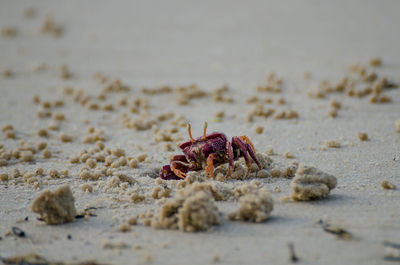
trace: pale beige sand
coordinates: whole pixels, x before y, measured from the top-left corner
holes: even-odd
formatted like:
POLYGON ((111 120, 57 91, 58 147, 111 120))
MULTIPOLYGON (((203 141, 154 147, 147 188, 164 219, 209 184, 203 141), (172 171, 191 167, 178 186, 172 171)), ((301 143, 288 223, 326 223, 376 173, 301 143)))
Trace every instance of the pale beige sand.
MULTIPOLYGON (((210 264, 219 258, 220 264, 287 264, 289 260, 287 243, 293 242, 302 264, 383 264, 384 240, 400 242, 400 190, 383 190, 380 185, 382 180, 387 180, 400 187, 400 134, 396 132, 394 124, 400 117, 400 89, 385 93, 393 98, 391 104, 371 105, 366 98, 358 99, 333 94, 322 100, 307 98, 306 91, 325 79, 336 82, 348 71, 348 64, 359 63, 366 65, 371 57, 381 56, 385 64, 376 71, 400 83, 400 52, 399 17, 400 2, 396 1, 272 1, 245 2, 227 1, 193 2, 183 1, 37 1, 8 1, 0 2, 0 26, 15 26, 18 30, 16 37, 0 38, 0 71, 9 69, 16 73, 13 78, 0 77, 0 125, 13 124, 21 141, 38 142, 36 131, 47 126, 48 120, 37 119, 37 107, 32 102, 32 96, 39 93, 44 100, 61 99, 64 85, 84 90, 91 95, 97 95, 103 86, 91 78, 95 72, 101 71, 110 77, 117 77, 132 88, 128 94, 111 95, 107 101, 114 102, 127 95, 128 99, 140 96, 140 87, 198 84, 200 88, 210 91, 226 83, 233 89, 234 104, 217 103, 207 98, 192 101, 188 106, 178 106, 171 94, 148 97, 154 114, 170 111, 184 115, 191 124, 195 135, 201 134, 203 120, 209 121, 209 130, 225 132, 229 136, 247 134, 261 153, 270 144, 278 154, 271 158, 286 165, 290 160, 282 157, 289 150, 297 161, 314 166, 337 177, 338 185, 324 201, 283 203, 278 199, 290 193, 289 179, 260 180, 269 191, 279 186, 280 193, 272 193, 275 203, 271 218, 261 224, 228 221, 227 214, 237 207, 235 202, 216 202, 222 213, 222 224, 209 232, 195 233, 153 229, 142 225, 134 226, 131 232, 121 233, 117 228, 130 217, 159 206, 151 200, 138 204, 130 203, 125 195, 110 191, 104 192, 95 185, 92 193, 82 193, 78 173, 83 164, 75 165, 67 162, 67 158, 92 145, 81 145, 88 126, 81 121, 88 119, 92 125, 105 131, 107 147, 123 147, 129 157, 147 152, 152 163, 142 164, 134 170, 125 167, 124 172, 136 178, 143 189, 150 189, 155 181, 143 174, 166 163, 168 155, 178 152, 165 152, 153 142, 153 134, 123 128, 120 115, 126 111, 119 107, 114 112, 90 111, 66 97, 66 105, 58 110, 67 116, 60 130, 77 138, 71 143, 61 143, 53 131, 47 143, 54 156, 50 159, 36 158, 34 163, 20 163, 0 168, 0 173, 16 169, 33 171, 38 167, 69 170, 69 178, 53 181, 37 190, 27 185, 0 185, 0 257, 34 252, 52 260, 77 261, 92 259, 111 264, 210 264), (78 212, 87 205, 99 207, 95 217, 59 226, 49 226, 36 220, 37 216, 28 210, 33 200, 45 187, 53 190, 62 184, 69 184, 73 191, 78 212), (283 78, 283 96, 287 102, 286 106, 299 112, 300 118, 295 120, 256 119, 255 123, 247 123, 245 117, 251 106, 245 103, 245 99, 256 94, 256 86, 263 83, 266 74, 273 71, 283 78), (342 241, 323 231, 317 222, 321 219, 345 228, 355 236, 355 241, 342 241), (64 26, 65 32, 58 38, 40 34, 40 28, 46 14, 52 14, 56 22, 64 26), (328 118, 329 101, 336 97, 343 105, 336 120, 328 118), (101 248, 104 241, 123 242, 130 247, 118 251, 101 248), (4 237, 13 225, 27 232, 27 238, 4 237), (69 80, 60 80, 58 67, 67 64, 74 77, 69 80), (30 5, 37 9, 36 18, 25 20, 22 14, 30 5), (342 147, 319 150, 327 140, 339 141, 342 147), (31 68, 45 62, 49 68, 41 73, 32 73, 31 68), (216 112, 225 110, 226 116, 221 123, 212 122, 216 112), (368 132, 369 141, 361 142, 357 137, 358 132, 368 132), (259 125, 265 126, 262 134, 256 134, 254 128, 259 125), (303 72, 311 72, 310 80, 303 80, 303 72), (30 221, 15 223, 28 215, 30 221), (135 144, 145 149, 141 152, 135 144)), ((0 142, 7 150, 17 147, 17 141, 7 139, 1 133, 0 142)), ((186 140, 186 130, 182 127, 179 132, 186 140)))

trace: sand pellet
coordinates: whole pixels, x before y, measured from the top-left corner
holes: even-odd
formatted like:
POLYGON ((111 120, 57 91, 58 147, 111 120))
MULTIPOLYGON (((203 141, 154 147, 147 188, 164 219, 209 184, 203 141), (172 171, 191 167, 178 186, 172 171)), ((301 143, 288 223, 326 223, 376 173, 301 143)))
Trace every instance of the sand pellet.
POLYGON ((60 77, 63 79, 69 79, 73 76, 72 75, 67 66, 66 65, 62 65, 60 68, 60 77))
POLYGON ((105 144, 103 142, 99 141, 96 142, 96 148, 97 146, 100 150, 104 150, 105 146, 105 144))
POLYGON ((47 34, 51 35, 55 37, 59 37, 62 33, 63 31, 63 27, 57 24, 52 16, 48 15, 44 21, 41 27, 41 31, 43 34, 47 34))
POLYGON ((166 197, 170 197, 169 196, 171 192, 171 189, 158 186, 158 187, 153 188, 151 195, 153 199, 158 199, 166 197))
POLYGON ((25 162, 28 162, 33 161, 34 157, 32 152, 30 151, 22 151, 20 157, 21 155, 21 160, 25 162))
POLYGON ((289 152, 285 152, 283 155, 284 157, 288 159, 292 159, 296 157, 292 154, 292 153, 288 151, 289 152))
POLYGON ((41 176, 45 173, 44 172, 43 168, 37 168, 35 171, 35 175, 37 176, 41 176))
POLYGON ((373 94, 369 99, 369 102, 372 103, 388 103, 392 102, 392 100, 389 96, 377 94, 373 94))
POLYGON ((12 139, 16 139, 16 133, 13 131, 8 130, 8 131, 5 132, 6 139, 7 138, 12 139))
POLYGON ((56 178, 60 177, 61 173, 60 175, 60 171, 59 173, 58 170, 54 169, 49 169, 47 173, 48 173, 48 175, 52 178, 56 178))
POLYGON ((117 157, 125 156, 125 150, 121 148, 116 148, 111 150, 112 154, 113 155, 117 157))
POLYGON ((98 106, 100 105, 96 103, 92 103, 88 105, 88 108, 91 110, 97 110, 101 107, 98 106))
POLYGON ((285 104, 286 102, 284 98, 280 97, 279 97, 276 102, 281 105, 285 104))
POLYGON ((94 168, 96 165, 96 161, 93 159, 91 158, 86 160, 86 166, 87 164, 90 168, 94 168))
POLYGON ((336 100, 331 100, 330 102, 330 106, 336 109, 341 109, 341 105, 342 106, 340 102, 336 100))
POLYGON ((131 159, 129 162, 129 167, 132 168, 137 168, 138 166, 138 161, 135 159, 131 159))
POLYGON ((11 154, 13 158, 14 156, 15 159, 19 159, 20 158, 20 154, 21 154, 20 150, 13 150, 11 154))
POLYGON ((79 175, 82 180, 87 180, 91 179, 91 173, 87 170, 83 170, 79 175))
POLYGON ((39 104, 40 102, 41 101, 39 96, 38 95, 34 95, 32 98, 32 102, 35 104, 39 104))
POLYGON ((255 133, 259 134, 263 133, 264 127, 261 126, 257 126, 255 129, 255 133))
POLYGON ((6 159, 1 158, 0 161, 0 167, 4 167, 8 165, 8 163, 6 159))
POLYGON ((137 156, 136 159, 140 162, 142 162, 146 160, 147 156, 147 154, 141 154, 137 156))
POLYGON ((271 177, 275 178, 279 178, 281 176, 281 172, 279 168, 272 168, 270 172, 271 176, 271 177))
POLYGON ((390 182, 385 180, 381 182, 381 187, 384 189, 389 189, 393 190, 396 189, 396 186, 390 182))
POLYGON ((42 157, 47 159, 50 158, 51 158, 52 154, 50 150, 46 149, 45 148, 42 152, 42 157))
POLYGON ((327 140, 329 141, 325 141, 324 143, 326 147, 331 148, 340 148, 341 146, 342 145, 338 142, 333 140, 327 140))
POLYGON ((80 162, 80 157, 76 156, 71 156, 73 157, 70 157, 69 161, 71 164, 75 164, 80 162))
POLYGON ((107 156, 106 158, 105 156, 105 160, 104 164, 105 163, 104 165, 108 167, 112 165, 111 164, 114 162, 114 158, 111 156, 107 156))
POLYGON ((17 35, 18 31, 16 27, 10 26, 5 26, 1 29, 1 33, 3 37, 15 37, 17 35))
POLYGON ((122 223, 119 227, 119 231, 125 233, 131 231, 131 226, 129 224, 125 223, 123 225, 122 223))
POLYGON ((225 114, 225 112, 224 111, 220 111, 216 113, 215 116, 215 117, 220 119, 224 118, 225 114))
POLYGON ((104 110, 109 111, 113 111, 114 109, 114 105, 112 104, 106 104, 103 108, 104 110))
POLYGON ((400 119, 396 121, 395 124, 395 128, 398 133, 400 133, 400 119))
POLYGON ((57 121, 53 121, 49 123, 47 127, 48 129, 54 131, 58 131, 60 128, 60 123, 57 121))
POLYGON ((274 155, 274 150, 272 146, 267 146, 265 150, 265 153, 268 155, 274 155))
POLYGON ((97 162, 105 162, 105 156, 102 154, 96 154, 98 155, 94 155, 96 156, 94 157, 97 162))
POLYGON ((37 116, 42 119, 46 118, 51 117, 52 114, 51 111, 41 110, 39 112, 38 110, 37 116))
POLYGON ((246 103, 250 104, 248 103, 254 103, 258 102, 258 97, 257 96, 253 96, 251 97, 246 99, 246 103))
POLYGON ((260 170, 256 173, 257 178, 267 178, 271 177, 271 176, 268 170, 264 169, 260 170))
POLYGON ((46 129, 41 129, 37 132, 38 136, 43 137, 48 137, 49 135, 46 129))
POLYGON ((93 192, 93 187, 89 184, 86 183, 86 184, 81 185, 81 190, 84 192, 91 192, 89 193, 93 192))
POLYGON ((53 115, 53 119, 56 120, 61 121, 65 120, 65 115, 61 113, 54 113, 53 115))
POLYGON ((16 178, 20 178, 22 176, 19 170, 15 168, 11 171, 12 178, 13 176, 14 180, 16 178))
POLYGON ((15 75, 13 71, 9 69, 7 69, 3 71, 2 74, 5 78, 11 78, 15 75))
POLYGON ((121 156, 119 159, 119 162, 120 166, 126 166, 127 165, 127 161, 125 157, 121 156))
POLYGON ((129 217, 128 224, 132 226, 137 224, 137 217, 131 217, 130 219, 129 217))
POLYGON ((64 133, 62 133, 59 135, 59 139, 63 142, 65 143, 69 142, 72 142, 73 138, 71 136, 64 133))
POLYGON ((56 107, 60 107, 64 106, 64 101, 62 100, 56 100, 53 102, 53 106, 56 107))
POLYGON ((141 202, 145 200, 145 196, 142 195, 136 192, 134 193, 130 196, 131 201, 135 203, 137 203, 141 202))
POLYGON ((332 118, 336 118, 338 116, 338 112, 336 108, 331 108, 328 112, 328 116, 332 118))
POLYGON ((358 132, 357 136, 360 141, 367 141, 369 138, 367 133, 359 132, 358 132))
POLYGON ((363 81, 366 82, 372 82, 376 80, 378 76, 377 75, 375 72, 372 72, 368 74, 365 74, 362 78, 363 81))
POLYGON ((369 62, 369 65, 373 67, 377 67, 382 66, 382 59, 378 57, 374 58, 371 58, 369 62))
POLYGON ((121 166, 119 162, 120 161, 113 161, 115 162, 111 163, 110 167, 113 168, 117 168, 121 166))
POLYGON ((2 127, 2 132, 5 132, 10 130, 14 130, 14 129, 13 125, 9 124, 5 125, 2 127))
POLYGON ((43 109, 50 109, 52 106, 50 101, 43 101, 42 104, 41 103, 43 109))

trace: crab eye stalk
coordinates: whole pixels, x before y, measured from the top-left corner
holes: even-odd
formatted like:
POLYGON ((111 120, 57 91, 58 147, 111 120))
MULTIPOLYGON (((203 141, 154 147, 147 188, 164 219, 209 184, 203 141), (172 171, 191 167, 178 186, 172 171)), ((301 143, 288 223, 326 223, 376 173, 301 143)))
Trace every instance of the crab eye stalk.
POLYGON ((195 142, 194 138, 192 136, 191 132, 191 128, 190 124, 187 124, 187 128, 190 140, 192 143, 195 142))
POLYGON ((206 134, 207 126, 208 126, 207 122, 204 122, 203 136, 203 140, 207 139, 206 138, 206 134))

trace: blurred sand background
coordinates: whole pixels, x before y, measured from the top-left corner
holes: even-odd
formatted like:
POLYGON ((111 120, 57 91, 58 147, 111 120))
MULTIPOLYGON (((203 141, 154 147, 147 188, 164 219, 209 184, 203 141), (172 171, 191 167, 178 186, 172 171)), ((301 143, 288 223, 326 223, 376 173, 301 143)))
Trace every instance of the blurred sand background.
MULTIPOLYGON (((197 99, 185 106, 176 105, 173 95, 148 97, 153 113, 173 112, 184 115, 191 124, 195 135, 200 135, 204 119, 209 121, 209 131, 223 131, 229 136, 247 134, 260 152, 271 144, 277 154, 272 157, 276 162, 289 163, 281 154, 289 151, 295 156, 294 160, 315 166, 338 177, 338 186, 326 200, 298 203, 281 203, 278 198, 290 192, 289 179, 277 179, 264 182, 271 191, 278 186, 283 192, 273 194, 275 206, 271 219, 261 224, 232 222, 223 217, 223 225, 215 227, 212 231, 192 234, 166 230, 156 230, 143 226, 133 227, 133 232, 122 234, 117 229, 123 219, 156 207, 153 203, 117 203, 118 193, 104 193, 97 189, 92 194, 80 191, 79 166, 67 163, 68 158, 83 149, 82 138, 88 127, 81 121, 88 119, 92 125, 105 131, 107 147, 122 147, 132 156, 146 152, 152 161, 134 170, 126 169, 126 173, 140 176, 143 185, 150 188, 154 180, 140 174, 166 163, 169 154, 153 145, 153 136, 147 131, 136 131, 122 127, 120 117, 123 112, 120 108, 113 112, 91 111, 76 104, 68 97, 61 111, 67 118, 60 130, 77 137, 73 143, 61 144, 54 132, 48 141, 54 156, 48 160, 39 158, 33 163, 20 163, 0 168, 0 172, 8 172, 12 169, 33 170, 39 166, 45 168, 68 168, 71 176, 67 179, 57 180, 36 190, 24 184, 10 185, 0 184, 0 235, 4 235, 20 219, 29 216, 29 222, 17 223, 29 236, 25 239, 4 236, 0 241, 0 257, 35 252, 51 260, 74 261, 92 259, 111 264, 211 264, 218 255, 220 264, 289 264, 287 242, 293 242, 301 264, 383 264, 384 240, 400 242, 400 195, 398 190, 390 191, 381 189, 380 182, 386 179, 400 187, 400 137, 393 124, 400 116, 400 91, 395 89, 387 93, 393 100, 388 104, 370 104, 367 99, 351 98, 335 94, 323 99, 313 99, 306 96, 306 91, 325 79, 335 83, 349 72, 348 65, 356 63, 367 65, 370 58, 380 56, 384 64, 376 72, 400 83, 400 21, 398 1, 158 1, 10 1, 0 2, 0 26, 14 26, 19 30, 15 37, 0 37, 0 71, 10 69, 16 74, 11 78, 0 77, 0 125, 13 124, 21 140, 37 142, 36 131, 49 123, 37 118, 37 108, 31 101, 35 93, 48 100, 63 98, 62 88, 67 85, 96 95, 103 87, 93 80, 92 75, 99 70, 107 76, 118 78, 131 88, 128 98, 140 95, 140 87, 188 85, 194 83, 207 92, 228 83, 235 102, 231 104, 217 103, 208 98, 197 99), (97 217, 60 226, 47 226, 36 221, 36 215, 29 211, 30 202, 45 188, 52 189, 66 182, 73 188, 78 210, 88 204, 105 207, 96 211, 97 217), (258 119, 252 123, 246 122, 246 114, 250 108, 244 99, 257 94, 256 89, 271 71, 283 79, 283 96, 288 106, 299 113, 299 120, 258 119), (351 241, 344 241, 324 232, 317 223, 319 219, 328 220, 349 230, 356 238, 351 241), (59 38, 40 34, 40 28, 48 13, 65 29, 59 38), (100 242, 106 240, 118 240, 133 246, 139 244, 143 249, 104 250, 100 242), (337 119, 328 118, 329 101, 334 98, 343 103, 337 119), (343 145, 340 149, 319 150, 326 140, 337 140, 343 145), (65 63, 72 73, 72 79, 60 80, 58 68, 65 63), (33 19, 24 19, 24 11, 30 7, 37 9, 33 19), (32 73, 32 67, 44 62, 49 68, 39 73, 32 73), (226 117, 220 122, 212 122, 217 111, 225 111, 226 117), (367 132, 370 140, 364 143, 357 139, 357 132, 367 132), (256 134, 253 129, 259 125, 264 127, 263 134, 256 134), (304 80, 304 72, 310 72, 310 79, 304 80), (138 150, 134 144, 140 144, 145 151, 138 150)), ((236 205, 232 202, 220 202, 218 206, 225 215, 236 205)), ((7 139, 1 134, 0 141, 6 148, 15 148, 18 141, 7 139)), ((186 139, 186 130, 182 127, 179 133, 186 139)))

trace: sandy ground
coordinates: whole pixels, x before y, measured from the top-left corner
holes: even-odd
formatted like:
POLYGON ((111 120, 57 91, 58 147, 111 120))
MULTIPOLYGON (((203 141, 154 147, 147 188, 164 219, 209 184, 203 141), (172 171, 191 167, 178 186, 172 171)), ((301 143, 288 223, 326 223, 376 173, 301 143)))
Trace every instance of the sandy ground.
MULTIPOLYGON (((147 1, 9 1, 0 2, 0 26, 15 26, 18 30, 16 37, 0 37, 0 71, 9 69, 15 73, 12 78, 0 77, 0 125, 13 124, 19 139, 15 140, 0 136, 0 144, 8 150, 18 147, 18 141, 37 143, 42 139, 35 134, 40 128, 46 128, 50 120, 37 118, 39 107, 31 102, 34 94, 45 100, 65 99, 65 106, 52 111, 66 115, 59 131, 51 131, 47 141, 53 156, 47 160, 36 154, 34 162, 18 162, 14 159, 8 166, 0 167, 0 174, 15 169, 32 172, 39 167, 45 169, 69 169, 69 178, 44 181, 38 190, 25 183, 0 183, 0 257, 6 257, 33 252, 51 260, 76 262, 89 259, 108 264, 211 264, 285 264, 290 263, 287 244, 292 241, 301 264, 385 264, 383 240, 400 242, 400 195, 398 190, 383 190, 380 185, 381 180, 387 180, 400 187, 400 134, 396 133, 394 122, 400 118, 400 91, 396 88, 385 93, 393 99, 389 104, 370 104, 367 98, 353 98, 340 94, 331 94, 323 99, 308 98, 305 92, 325 80, 335 83, 349 73, 348 66, 355 63, 367 65, 370 58, 380 56, 385 63, 374 71, 396 82, 400 82, 400 36, 398 32, 400 21, 398 1, 332 1, 324 3, 317 1, 211 1, 207 2, 171 1, 151 2, 147 1), (121 119, 124 112, 131 118, 137 117, 126 108, 118 106, 118 101, 125 97, 129 102, 139 97, 148 99, 151 116, 172 111, 192 124, 193 135, 201 135, 203 121, 209 121, 209 130, 225 132, 229 136, 245 134, 250 137, 258 151, 263 152, 268 145, 273 146, 276 154, 271 159, 286 165, 293 160, 315 166, 338 177, 338 185, 324 201, 283 203, 278 199, 290 193, 289 179, 260 179, 268 191, 278 187, 282 192, 272 194, 275 204, 271 219, 259 224, 228 221, 227 214, 236 207, 235 201, 217 202, 224 223, 207 232, 191 233, 153 229, 140 224, 127 233, 118 232, 118 227, 130 217, 159 206, 152 198, 135 205, 122 192, 102 191, 93 181, 94 193, 81 192, 79 173, 84 164, 69 164, 68 158, 94 146, 81 143, 90 125, 103 130, 108 148, 123 147, 128 157, 146 153, 149 158, 136 169, 125 168, 120 170, 138 180, 138 185, 147 192, 154 186, 154 180, 148 175, 168 161, 168 156, 180 151, 165 152, 159 143, 154 143, 152 130, 138 131, 123 127, 121 119), (44 188, 54 189, 63 183, 69 184, 73 190, 78 211, 88 205, 98 207, 95 217, 57 226, 49 226, 36 220, 37 215, 28 210, 32 201, 44 188), (88 95, 96 96, 105 85, 93 79, 93 73, 102 71, 107 77, 118 78, 132 89, 128 92, 107 94, 106 102, 115 104, 115 111, 93 111, 74 102, 71 96, 63 96, 63 86, 84 90, 88 95), (148 96, 139 92, 143 86, 150 87, 187 85, 195 83, 205 91, 211 91, 227 83, 235 103, 216 103, 209 97, 192 100, 186 107, 176 104, 175 94, 148 96), (287 103, 275 108, 294 109, 299 113, 299 119, 289 120, 257 118, 252 123, 246 122, 246 113, 252 108, 244 99, 254 95, 260 98, 282 96, 287 103), (282 94, 257 93, 256 87, 264 83, 266 74, 274 72, 284 80, 282 94), (324 232, 318 223, 320 219, 345 228, 354 235, 354 240, 346 241, 324 232), (55 37, 40 33, 40 28, 48 13, 64 28, 63 35, 55 37), (336 119, 327 117, 331 98, 343 103, 336 119), (130 248, 119 250, 104 249, 101 242, 125 242, 130 248), (26 231, 26 239, 5 235, 14 225, 26 231), (60 78, 59 67, 66 64, 73 75, 67 81, 60 78), (75 137, 73 143, 61 143, 57 136, 62 131, 75 137), (343 147, 322 149, 325 140, 337 140, 343 147), (36 8, 36 15, 31 19, 24 18, 24 11, 30 7, 36 8), (362 143, 357 137, 358 132, 367 132, 370 140, 362 143), (226 111, 222 122, 213 122, 217 111, 226 111), (47 69, 33 73, 32 68, 45 62, 47 69), (290 160, 281 156, 289 150, 296 158, 290 160), (264 126, 263 134, 255 134, 255 126, 264 126), (303 79, 304 72, 310 72, 310 80, 303 79), (28 215, 29 221, 19 221, 28 215)), ((180 126, 178 134, 187 140, 186 129, 180 126)), ((157 124, 161 128, 167 127, 168 121, 157 124)))

